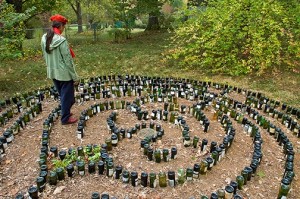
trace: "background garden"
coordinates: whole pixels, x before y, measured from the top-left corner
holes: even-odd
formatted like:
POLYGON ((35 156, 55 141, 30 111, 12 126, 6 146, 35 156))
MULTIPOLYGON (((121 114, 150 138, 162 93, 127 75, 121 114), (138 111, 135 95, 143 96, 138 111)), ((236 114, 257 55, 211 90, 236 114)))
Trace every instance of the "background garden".
MULTIPOLYGON (((155 77, 168 77, 190 79, 208 82, 216 82, 262 93, 267 97, 300 109, 300 4, 298 0, 159 0, 81 0, 33 0, 21 1, 0 0, 0 101, 2 106, 6 100, 20 93, 32 91, 52 85, 52 81, 46 78, 46 67, 40 50, 40 39, 50 26, 49 18, 53 14, 59 13, 67 17, 69 22, 64 33, 76 54, 75 62, 77 71, 80 77, 85 79, 107 75, 133 75, 155 77)), ((0 197, 11 198, 34 182, 37 172, 37 163, 31 161, 32 157, 37 157, 38 150, 28 143, 40 144, 40 137, 31 135, 32 132, 40 132, 40 124, 49 111, 55 106, 56 102, 47 101, 45 105, 46 111, 35 120, 33 124, 25 129, 22 140, 16 142, 15 147, 10 147, 6 160, 1 162, 0 172, 1 176, 0 181, 4 185, 0 192, 0 197), (21 163, 33 169, 34 176, 27 176, 25 170, 18 173, 18 167, 21 163), (25 153, 19 153, 19 146, 26 148, 25 153), (12 178, 9 173, 15 173, 12 178), (15 155, 14 159, 9 155, 15 155)), ((268 157, 252 184, 242 192, 243 196, 258 198, 274 197, 278 192, 281 170, 275 166, 280 156, 278 148, 269 141, 266 143, 271 147, 264 149, 268 157), (276 191, 266 190, 268 184, 276 191)), ((75 198, 84 198, 91 195, 92 191, 109 191, 123 197, 123 186, 111 180, 100 179, 103 186, 96 186, 93 175, 79 182, 86 190, 77 191, 75 182, 71 180, 57 187, 67 186, 59 197, 66 198, 72 193, 75 198), (117 191, 112 188, 118 187, 117 191)), ((214 175, 209 177, 214 180, 203 187, 187 184, 177 189, 172 189, 175 199, 193 195, 185 192, 195 193, 199 190, 207 193, 215 190, 222 183, 216 179, 223 169, 230 169, 232 162, 225 162, 214 175)), ((63 128, 59 125, 54 128, 55 133, 51 141, 62 147, 83 144, 74 137, 68 144, 68 136, 61 137, 61 131, 73 132, 72 127, 63 128)), ((133 189, 125 187, 131 197, 152 197, 172 198, 166 190, 133 189)), ((235 150, 243 152, 247 157, 248 138, 238 137, 241 142, 234 146, 235 150)), ((297 173, 290 198, 295 198, 299 192, 299 182, 297 173)), ((290 139, 294 144, 297 161, 299 158, 299 142, 295 136, 290 139)), ((56 198, 52 188, 45 192, 43 198, 56 198)), ((79 115, 83 108, 92 105, 89 103, 76 107, 74 113, 79 115)), ((83 143, 89 144, 97 134, 93 132, 83 143)), ((119 123, 131 116, 121 111, 119 123)), ((98 120, 94 118, 90 122, 94 132, 98 120)), ((232 97, 238 100, 244 100, 244 96, 236 95, 232 97)), ((232 160, 235 165, 244 160, 232 160)), ((139 165, 133 158, 133 166, 139 165)), ((0 128, 3 131, 10 123, 0 128)), ((294 168, 300 168, 297 163, 294 168)), ((6 109, 2 107, 0 113, 6 109)), ((131 118, 132 123, 137 122, 131 118)), ((218 132, 217 128, 212 132, 218 132)))

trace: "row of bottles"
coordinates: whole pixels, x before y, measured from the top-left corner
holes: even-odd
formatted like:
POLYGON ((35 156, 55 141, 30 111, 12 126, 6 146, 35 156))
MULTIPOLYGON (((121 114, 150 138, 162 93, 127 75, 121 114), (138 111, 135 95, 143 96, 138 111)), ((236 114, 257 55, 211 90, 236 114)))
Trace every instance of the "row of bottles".
MULTIPOLYGON (((222 84, 207 82, 199 81, 195 81, 187 79, 162 78, 156 77, 127 76, 124 77, 119 75, 117 77, 115 74, 115 78, 109 78, 105 76, 99 77, 94 77, 87 80, 82 80, 79 87, 88 89, 89 88, 95 88, 97 85, 103 88, 103 89, 108 86, 112 86, 118 87, 128 85, 133 85, 142 86, 142 88, 156 88, 158 94, 166 94, 168 90, 173 90, 170 88, 174 88, 188 90, 190 89, 195 90, 200 90, 204 87, 207 88, 202 90, 206 91, 209 86, 211 86, 217 89, 222 89, 226 92, 236 91, 235 92, 243 94, 247 96, 246 104, 252 105, 254 107, 255 104, 259 104, 258 102, 260 101, 265 104, 276 107, 280 106, 280 102, 266 97, 262 94, 258 92, 254 92, 247 90, 222 84)), ((299 116, 300 114, 300 110, 296 108, 282 104, 282 110, 286 110, 287 113, 299 116)), ((173 91, 170 95, 174 95, 173 91)), ((94 89, 95 92, 98 89, 94 89)))
MULTIPOLYGON (((256 139, 257 136, 256 135, 254 136, 255 138, 256 139)), ((258 141, 260 139, 256 140, 255 141, 255 144, 257 140, 258 141)), ((135 173, 134 176, 136 176, 135 173)), ((243 124, 243 121, 242 122, 243 124)), ((135 179, 135 178, 134 177, 134 179, 135 179)))
MULTIPOLYGON (((277 197, 278 199, 287 198, 287 196, 291 187, 291 184, 295 175, 294 170, 293 164, 294 158, 294 154, 295 154, 292 143, 289 140, 283 131, 278 127, 277 127, 269 121, 266 118, 255 111, 246 111, 245 113, 252 119, 254 119, 256 123, 268 132, 270 136, 274 138, 277 143, 281 146, 284 154, 286 158, 284 169, 284 173, 281 182, 279 192, 277 197)), ((255 173, 257 166, 260 164, 262 156, 261 147, 262 142, 260 133, 257 126, 256 126, 250 121, 245 117, 241 116, 244 118, 240 120, 244 128, 244 132, 248 134, 249 136, 253 137, 254 147, 254 152, 252 160, 250 167, 246 167, 241 173, 241 175, 237 177, 237 181, 245 185, 246 181, 245 179, 250 180, 251 178, 248 173, 255 173), (247 174, 247 169, 249 170, 247 174), (241 182, 244 181, 244 183, 241 182)))
POLYGON ((29 122, 33 120, 36 116, 42 112, 42 106, 41 102, 38 102, 36 105, 31 107, 27 109, 27 111, 20 116, 11 126, 4 130, 3 134, 1 135, 0 136, 0 162, 2 158, 1 158, 4 154, 6 149, 11 142, 13 141, 15 136, 28 125, 29 122))

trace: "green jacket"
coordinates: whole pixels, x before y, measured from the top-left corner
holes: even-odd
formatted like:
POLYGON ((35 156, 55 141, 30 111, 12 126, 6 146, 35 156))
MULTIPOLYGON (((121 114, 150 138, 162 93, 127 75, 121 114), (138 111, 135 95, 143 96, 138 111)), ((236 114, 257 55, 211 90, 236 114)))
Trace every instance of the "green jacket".
POLYGON ((45 33, 42 37, 41 43, 43 55, 44 58, 47 66, 47 77, 51 79, 55 79, 61 81, 67 81, 74 80, 74 81, 78 80, 78 76, 75 70, 75 67, 72 56, 71 57, 70 51, 67 40, 63 36, 56 34, 55 33, 52 41, 50 45, 50 49, 51 53, 49 55, 46 51, 46 35, 45 33))

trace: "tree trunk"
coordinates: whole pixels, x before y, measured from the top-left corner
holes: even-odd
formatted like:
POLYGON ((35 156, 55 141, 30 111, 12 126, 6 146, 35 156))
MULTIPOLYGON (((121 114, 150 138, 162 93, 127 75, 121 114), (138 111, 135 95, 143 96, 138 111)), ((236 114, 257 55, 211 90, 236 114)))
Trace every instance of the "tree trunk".
POLYGON ((80 1, 76 1, 76 6, 77 10, 76 14, 77 18, 78 29, 78 33, 84 32, 83 31, 82 23, 83 25, 82 18, 82 14, 80 1))
POLYGON ((146 29, 146 31, 157 30, 161 29, 160 28, 158 17, 155 13, 151 12, 153 13, 149 13, 148 23, 146 29))
POLYGON ((9 4, 13 4, 14 6, 15 11, 18 13, 22 13, 22 4, 23 4, 22 0, 7 0, 5 1, 9 4))

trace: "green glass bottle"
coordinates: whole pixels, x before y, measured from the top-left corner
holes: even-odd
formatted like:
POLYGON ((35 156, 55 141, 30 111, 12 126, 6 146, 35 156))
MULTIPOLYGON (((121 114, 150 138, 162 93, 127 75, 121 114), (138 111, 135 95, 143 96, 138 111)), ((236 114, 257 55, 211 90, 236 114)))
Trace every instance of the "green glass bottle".
POLYGON ((160 163, 161 161, 161 152, 158 148, 156 151, 155 149, 154 155, 155 161, 156 163, 160 163))
POLYGON ((236 181, 238 184, 238 189, 241 190, 242 190, 244 183, 245 180, 243 176, 240 175, 236 177, 236 181))
POLYGON ((159 176, 158 174, 159 178, 159 186, 162 187, 166 187, 167 185, 167 177, 165 172, 159 172, 159 176))
POLYGON ((65 172, 63 168, 61 167, 60 167, 56 169, 58 180, 60 180, 60 181, 65 179, 65 173, 64 175, 65 172))
POLYGON ((84 176, 85 174, 85 163, 82 161, 81 161, 77 163, 78 174, 81 176, 84 176))
POLYGON ((57 177, 57 173, 54 171, 50 171, 49 180, 49 184, 52 185, 56 185, 57 183, 58 178, 57 177))
POLYGON ((207 171, 208 166, 208 162, 204 159, 203 159, 200 164, 200 173, 201 175, 205 175, 207 171))
POLYGON ((186 171, 186 180, 188 181, 192 181, 193 179, 193 169, 191 168, 187 168, 186 171))
POLYGON ((277 198, 278 199, 286 199, 290 189, 290 186, 285 184, 281 184, 277 198))
POLYGON ((177 175, 178 177, 178 182, 179 184, 183 184, 185 182, 186 178, 186 173, 184 169, 182 168, 178 169, 177 175))
POLYGON ((163 149, 163 160, 164 162, 168 162, 169 160, 169 150, 167 149, 163 149))
POLYGON ((155 188, 157 185, 156 173, 152 172, 150 174, 150 186, 151 188, 155 188))
POLYGON ((196 148, 197 148, 199 140, 199 137, 195 136, 194 135, 193 142, 193 147, 196 148))

